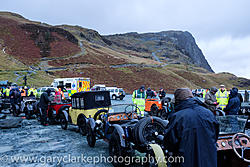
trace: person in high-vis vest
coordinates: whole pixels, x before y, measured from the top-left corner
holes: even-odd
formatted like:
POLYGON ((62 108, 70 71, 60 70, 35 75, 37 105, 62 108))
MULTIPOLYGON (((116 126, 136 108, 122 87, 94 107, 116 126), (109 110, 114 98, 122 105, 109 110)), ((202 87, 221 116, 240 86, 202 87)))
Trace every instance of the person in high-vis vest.
POLYGON ((7 87, 4 91, 5 97, 8 98, 9 98, 10 94, 10 87, 7 87))
POLYGON ((207 93, 208 93, 209 89, 203 89, 203 91, 202 93, 204 100, 207 93))
POLYGON ((134 91, 132 96, 132 100, 135 105, 141 110, 136 112, 138 113, 138 114, 142 116, 144 116, 145 104, 146 95, 145 88, 144 86, 141 86, 140 89, 134 91))
POLYGON ((25 97, 26 95, 26 89, 25 91, 24 86, 20 92, 21 92, 21 97, 25 97))
POLYGON ((36 97, 37 92, 36 89, 32 88, 31 87, 28 91, 28 96, 36 97))
POLYGON ((3 92, 3 88, 0 88, 0 97, 3 97, 3 93, 1 92, 3 92))
POLYGON ((222 110, 225 108, 228 103, 229 97, 229 92, 226 90, 224 85, 220 85, 220 88, 216 94, 217 102, 219 103, 219 107, 223 109, 222 110))

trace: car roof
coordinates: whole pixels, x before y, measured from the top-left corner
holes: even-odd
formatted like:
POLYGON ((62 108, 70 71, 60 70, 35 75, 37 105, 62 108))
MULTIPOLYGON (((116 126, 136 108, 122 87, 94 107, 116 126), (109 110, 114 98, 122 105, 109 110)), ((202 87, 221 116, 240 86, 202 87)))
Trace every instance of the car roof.
POLYGON ((109 95, 110 92, 106 90, 104 91, 87 91, 74 93, 71 97, 73 98, 76 97, 82 97, 87 95, 96 94, 96 95, 99 94, 99 95, 108 93, 109 95))

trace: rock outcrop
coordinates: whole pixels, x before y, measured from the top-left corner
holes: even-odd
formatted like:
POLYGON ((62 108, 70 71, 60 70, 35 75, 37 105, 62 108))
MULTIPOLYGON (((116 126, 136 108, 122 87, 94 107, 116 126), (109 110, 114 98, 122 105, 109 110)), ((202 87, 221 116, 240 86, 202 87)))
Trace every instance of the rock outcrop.
POLYGON ((163 60, 176 60, 182 63, 189 64, 193 64, 199 67, 202 67, 206 69, 211 72, 214 72, 210 66, 195 41, 194 37, 189 32, 185 31, 186 32, 178 31, 164 31, 157 33, 151 33, 139 34, 135 32, 123 34, 110 35, 105 37, 108 41, 112 43, 112 45, 116 47, 134 51, 138 52, 153 53, 155 54, 163 60))

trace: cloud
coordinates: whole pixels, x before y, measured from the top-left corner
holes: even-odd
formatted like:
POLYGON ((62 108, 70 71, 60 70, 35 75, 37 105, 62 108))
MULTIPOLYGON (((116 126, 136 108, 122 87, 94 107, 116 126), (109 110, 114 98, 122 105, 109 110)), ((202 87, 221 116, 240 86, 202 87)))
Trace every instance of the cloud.
POLYGON ((31 20, 39 21, 54 25, 63 24, 78 25, 96 30, 102 34, 109 34, 131 32, 154 32, 170 30, 177 30, 188 31, 192 33, 208 60, 213 69, 218 72, 223 71, 229 71, 241 76, 246 76, 250 79, 250 74, 248 65, 249 57, 249 49, 250 23, 248 19, 250 16, 249 8, 250 4, 249 0, 187 0, 96 0, 21 0, 7 0, 0 5, 0 10, 16 12, 31 20))
POLYGON ((239 38, 232 38, 232 36, 224 36, 212 39, 208 41, 200 41, 198 42, 199 46, 202 50, 208 61, 212 67, 216 72, 232 72, 237 75, 240 76, 246 77, 250 79, 250 35, 245 37, 239 38))

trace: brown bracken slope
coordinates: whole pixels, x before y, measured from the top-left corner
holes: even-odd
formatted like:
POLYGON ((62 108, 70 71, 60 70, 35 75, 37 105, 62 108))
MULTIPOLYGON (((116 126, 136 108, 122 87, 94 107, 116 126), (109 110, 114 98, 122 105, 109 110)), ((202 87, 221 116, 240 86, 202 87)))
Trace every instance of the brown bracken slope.
MULTIPOLYGON (((141 85, 157 90, 161 87, 165 88, 169 93, 175 89, 180 87, 201 88, 207 88, 224 84, 229 88, 236 86, 241 89, 250 88, 250 80, 238 77, 232 74, 226 73, 215 74, 193 64, 180 62, 182 54, 186 62, 189 58, 179 51, 176 51, 176 46, 168 43, 168 53, 171 53, 171 58, 175 57, 175 52, 178 53, 178 59, 167 59, 161 62, 155 60, 151 53, 147 52, 151 46, 149 41, 146 45, 141 44, 139 49, 119 47, 115 39, 116 44, 114 47, 111 41, 113 36, 106 38, 95 31, 77 26, 70 26, 66 25, 56 26, 52 26, 42 23, 28 20, 17 14, 5 12, 0 12, 0 68, 1 80, 5 79, 23 85, 23 81, 16 76, 21 75, 26 75, 28 71, 36 72, 28 76, 28 84, 36 86, 44 86, 49 85, 54 78, 61 77, 87 77, 91 78, 91 84, 105 84, 108 86, 115 86, 124 88, 126 92, 130 93, 141 85)), ((135 44, 128 38, 120 43, 125 42, 127 47, 130 42, 135 44)))

